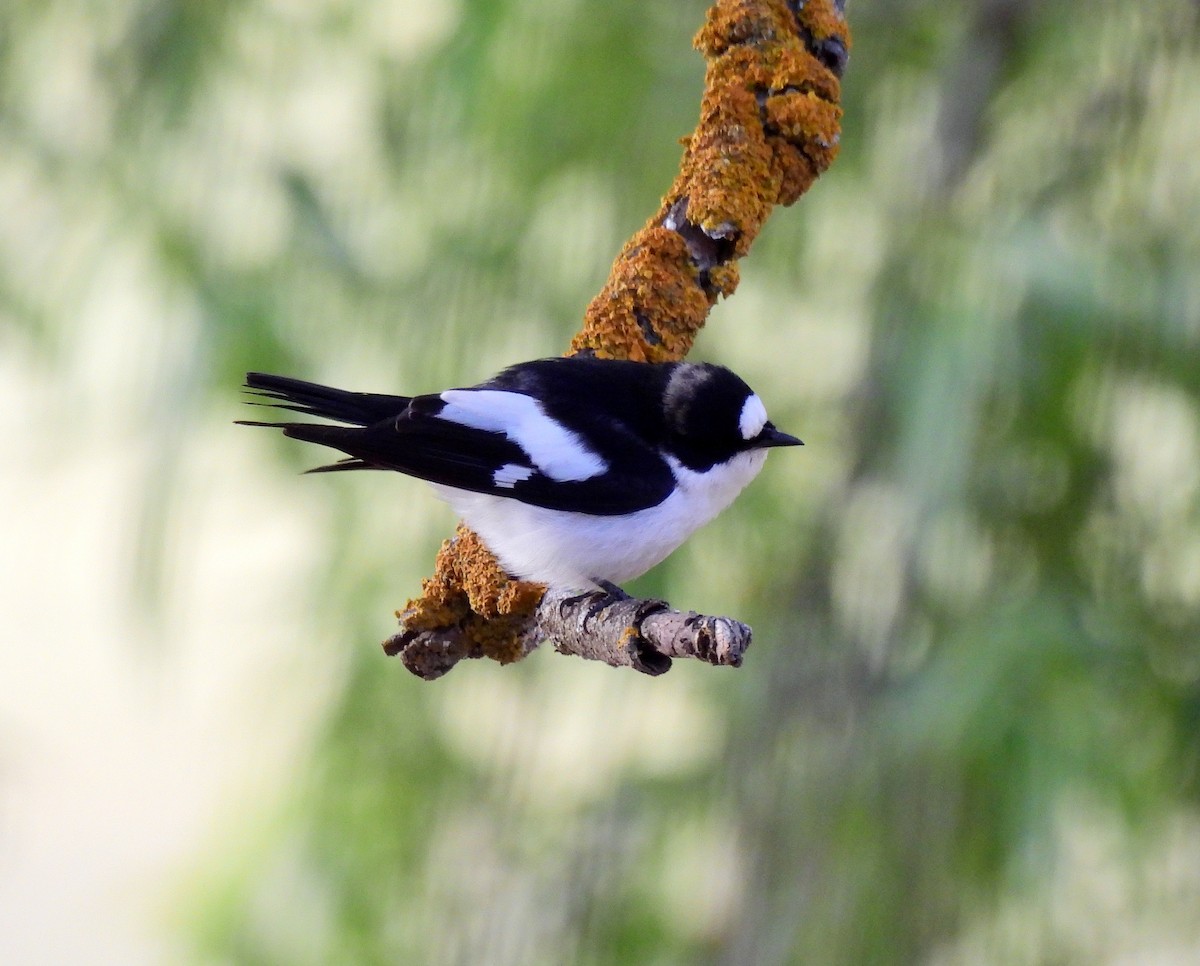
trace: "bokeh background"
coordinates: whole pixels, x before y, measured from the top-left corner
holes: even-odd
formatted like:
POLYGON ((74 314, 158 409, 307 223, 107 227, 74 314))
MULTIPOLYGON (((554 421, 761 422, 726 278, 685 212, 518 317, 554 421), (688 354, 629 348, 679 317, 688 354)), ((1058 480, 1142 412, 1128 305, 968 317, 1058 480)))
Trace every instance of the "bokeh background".
POLYGON ((237 426, 241 373, 258 368, 365 390, 419 392, 472 383, 513 361, 561 352, 621 243, 658 204, 697 112, 703 62, 689 47, 706 3, 633 0, 6 0, 0 12, 0 624, 0 961, 8 963, 862 964, 1162 964, 1200 962, 1200 28, 1194 0, 855 0, 842 157, 794 209, 777 211, 695 349, 740 371, 807 448, 778 454, 742 501, 632 589, 753 623, 756 642, 739 672, 683 663, 656 680, 544 652, 512 668, 476 661, 429 685, 378 649, 455 521, 421 485, 392 476, 300 477, 319 453, 237 426))

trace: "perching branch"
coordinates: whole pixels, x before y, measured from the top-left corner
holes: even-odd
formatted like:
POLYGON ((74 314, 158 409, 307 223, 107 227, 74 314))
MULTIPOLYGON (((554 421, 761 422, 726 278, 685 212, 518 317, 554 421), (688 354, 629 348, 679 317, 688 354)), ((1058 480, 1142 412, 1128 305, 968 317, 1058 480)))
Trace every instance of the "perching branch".
MULTIPOLYGON (((793 204, 836 157, 840 134, 840 76, 851 44, 842 0, 716 0, 694 42, 708 62, 698 127, 687 139, 680 172, 655 215, 623 248, 603 289, 588 307, 582 329, 572 342, 569 353, 658 362, 682 360, 718 298, 731 295, 738 284, 737 260, 746 255, 774 206, 793 204)), ((475 534, 460 524, 454 539, 443 544, 433 577, 423 582, 422 595, 398 614, 402 630, 383 645, 388 654, 402 654, 406 667, 424 678, 439 677, 464 658, 488 656, 505 664, 523 658, 546 635, 559 650, 653 673, 665 672, 673 656, 693 656, 737 666, 750 638, 749 629, 733 620, 678 614, 659 602, 620 602, 580 618, 582 599, 570 604, 536 585, 510 580, 475 534)))
MULTIPOLYGON (((545 641, 551 642, 557 651, 621 667, 629 667, 656 676, 669 670, 674 657, 694 657, 716 665, 739 667, 751 640, 751 628, 735 620, 674 610, 663 601, 631 599, 619 600, 602 593, 580 595, 555 589, 544 594, 531 621, 521 630, 523 656, 545 641)), ((436 632, 411 633, 403 629, 383 644, 388 655, 399 655, 409 670, 428 681, 440 677, 462 659, 485 655, 460 627, 436 632)))
POLYGON ((627 666, 653 676, 669 671, 673 657, 695 657, 715 665, 739 666, 751 640, 751 628, 734 620, 676 611, 663 601, 630 599, 618 600, 602 595, 573 596, 566 592, 555 591, 545 594, 536 614, 536 626, 539 633, 552 642, 558 652, 604 662, 615 667, 627 666))

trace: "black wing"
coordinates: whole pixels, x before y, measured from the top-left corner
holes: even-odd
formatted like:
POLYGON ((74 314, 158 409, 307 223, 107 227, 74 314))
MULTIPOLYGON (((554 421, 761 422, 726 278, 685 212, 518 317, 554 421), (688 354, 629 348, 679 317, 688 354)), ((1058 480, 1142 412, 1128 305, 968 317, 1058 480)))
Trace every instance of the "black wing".
MULTIPOLYGON (((586 479, 556 479, 537 460, 537 456, 499 428, 482 428, 444 417, 448 405, 440 395, 405 397, 352 393, 281 377, 249 374, 247 385, 262 390, 270 405, 358 424, 346 427, 312 423, 240 421, 244 424, 277 427, 290 437, 335 448, 347 454, 347 459, 309 471, 320 472, 367 469, 390 469, 434 483, 471 491, 496 495, 547 508, 603 515, 624 514, 656 505, 668 496, 675 480, 662 455, 619 422, 593 418, 585 428, 589 439, 600 441, 596 454, 605 469, 586 479), (383 412, 388 414, 368 424, 365 419, 383 412)), ((455 391, 465 397, 486 387, 455 391)), ((507 395, 525 395, 501 389, 507 395)))

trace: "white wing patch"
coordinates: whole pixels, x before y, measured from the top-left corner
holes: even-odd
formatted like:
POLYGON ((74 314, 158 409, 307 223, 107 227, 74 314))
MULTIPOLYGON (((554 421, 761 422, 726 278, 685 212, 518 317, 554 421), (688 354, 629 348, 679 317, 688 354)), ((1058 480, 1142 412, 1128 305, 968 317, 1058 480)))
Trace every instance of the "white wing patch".
MULTIPOLYGON (((448 390, 439 395, 446 405, 437 416, 472 428, 503 434, 522 449, 542 474, 558 482, 583 481, 607 472, 607 462, 587 448, 578 436, 545 414, 537 400, 523 394, 499 390, 448 390)), ((497 475, 513 467, 524 470, 516 464, 508 464, 497 471, 497 475)), ((497 485, 514 485, 518 480, 514 478, 511 483, 506 484, 497 479, 497 485)))
POLYGON ((764 405, 756 394, 751 394, 743 405, 739 420, 739 430, 743 439, 748 440, 752 439, 761 433, 767 421, 767 414, 764 405))
POLYGON ((527 480, 535 473, 531 468, 517 464, 509 463, 496 470, 493 475, 493 482, 497 487, 510 489, 514 488, 516 483, 527 480))

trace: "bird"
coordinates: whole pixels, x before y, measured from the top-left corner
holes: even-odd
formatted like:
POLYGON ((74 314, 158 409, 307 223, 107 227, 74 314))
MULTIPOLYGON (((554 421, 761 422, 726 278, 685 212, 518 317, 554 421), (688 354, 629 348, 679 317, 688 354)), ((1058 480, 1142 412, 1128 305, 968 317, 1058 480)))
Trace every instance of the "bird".
POLYGON ((801 440, 774 427, 759 396, 729 368, 706 362, 652 363, 575 356, 532 360, 513 365, 478 385, 414 397, 346 391, 285 376, 249 371, 245 385, 254 403, 327 419, 328 423, 240 420, 240 424, 281 429, 286 436, 339 450, 345 457, 308 473, 389 469, 427 482, 483 540, 510 577, 563 590, 626 596, 619 585, 648 571, 723 510, 760 473, 770 448, 803 445, 801 440))

